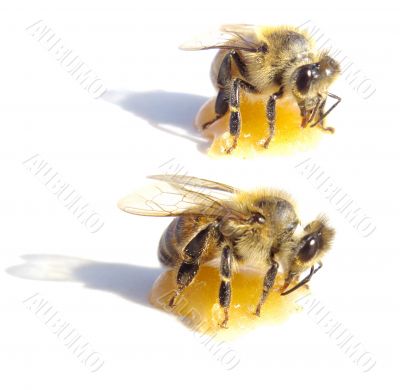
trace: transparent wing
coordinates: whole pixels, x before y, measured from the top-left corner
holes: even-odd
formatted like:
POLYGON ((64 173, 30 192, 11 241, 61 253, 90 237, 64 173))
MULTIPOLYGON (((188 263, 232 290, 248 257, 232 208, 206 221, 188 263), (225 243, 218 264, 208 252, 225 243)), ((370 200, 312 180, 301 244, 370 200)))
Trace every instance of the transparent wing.
POLYGON ((261 49, 265 50, 265 46, 261 43, 257 36, 256 30, 256 26, 251 25, 239 24, 233 25, 225 25, 221 27, 219 31, 198 36, 180 46, 180 49, 190 51, 212 49, 232 49, 256 52, 261 49))
POLYGON ((231 209, 229 200, 229 196, 235 191, 232 187, 223 185, 215 182, 185 176, 163 175, 158 175, 149 177, 158 181, 153 185, 148 186, 125 197, 119 201, 118 207, 124 211, 132 214, 150 216, 158 216, 203 215, 217 217, 221 217, 227 214, 228 212, 237 218, 241 217, 238 212, 231 209), (215 196, 218 192, 219 196, 215 196))
POLYGON ((238 190, 231 186, 217 182, 205 179, 203 179, 191 176, 181 175, 152 175, 148 178, 166 182, 179 188, 203 190, 208 190, 226 192, 231 193, 238 192, 238 190))

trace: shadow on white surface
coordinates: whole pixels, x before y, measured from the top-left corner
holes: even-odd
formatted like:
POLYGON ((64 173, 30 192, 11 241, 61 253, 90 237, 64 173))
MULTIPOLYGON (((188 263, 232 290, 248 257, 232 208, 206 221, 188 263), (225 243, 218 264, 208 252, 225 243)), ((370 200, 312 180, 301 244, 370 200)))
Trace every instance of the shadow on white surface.
POLYGON ((107 101, 117 105, 129 112, 147 121, 153 127, 169 134, 189 140, 195 143, 200 151, 204 152, 209 145, 209 142, 200 136, 198 131, 194 125, 194 119, 202 105, 209 99, 203 96, 177 92, 171 92, 159 90, 138 92, 139 91, 117 91, 109 90, 101 97, 107 101), (182 133, 172 128, 179 128, 185 131, 182 133))
POLYGON ((154 282, 161 273, 163 269, 145 267, 120 263, 108 263, 60 255, 42 254, 29 254, 20 256, 26 263, 7 268, 7 271, 10 275, 25 279, 41 281, 77 282, 82 283, 87 287, 93 289, 107 291, 119 295, 124 298, 143 305, 151 307, 148 299, 148 295, 154 282))

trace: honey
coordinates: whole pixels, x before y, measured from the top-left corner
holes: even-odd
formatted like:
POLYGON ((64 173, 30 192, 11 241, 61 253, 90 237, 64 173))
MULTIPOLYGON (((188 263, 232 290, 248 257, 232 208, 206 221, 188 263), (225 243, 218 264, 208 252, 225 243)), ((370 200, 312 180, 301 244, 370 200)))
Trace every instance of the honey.
POLYGON ((201 266, 193 282, 182 293, 177 300, 175 308, 170 308, 168 303, 176 286, 176 270, 169 269, 155 281, 150 296, 150 302, 156 307, 172 313, 179 317, 185 324, 194 330, 204 333, 213 333, 217 332, 231 335, 246 331, 260 325, 281 323, 289 318, 294 313, 301 310, 301 306, 295 302, 306 293, 308 287, 304 286, 285 296, 279 294, 284 281, 284 276, 278 273, 274 286, 269 294, 259 317, 254 314, 261 295, 264 276, 259 270, 248 268, 242 268, 232 276, 232 298, 229 313, 228 329, 221 328, 220 325, 224 317, 223 310, 218 303, 218 295, 220 280, 219 270, 217 266, 205 264, 201 266))
MULTIPOLYGON (((276 120, 275 135, 266 150, 262 145, 263 141, 268 135, 269 126, 266 116, 266 98, 242 93, 240 109, 242 124, 237 146, 230 154, 241 158, 251 157, 257 154, 290 154, 296 151, 305 151, 317 145, 323 136, 329 136, 330 134, 321 130, 318 126, 302 128, 300 112, 296 102, 290 97, 278 99, 276 107, 276 120)), ((196 116, 195 125, 204 136, 212 140, 212 144, 207 153, 212 157, 227 155, 225 151, 232 145, 232 137, 229 133, 229 113, 215 122, 203 131, 202 125, 215 117, 214 108, 215 98, 212 98, 203 105, 196 116)))

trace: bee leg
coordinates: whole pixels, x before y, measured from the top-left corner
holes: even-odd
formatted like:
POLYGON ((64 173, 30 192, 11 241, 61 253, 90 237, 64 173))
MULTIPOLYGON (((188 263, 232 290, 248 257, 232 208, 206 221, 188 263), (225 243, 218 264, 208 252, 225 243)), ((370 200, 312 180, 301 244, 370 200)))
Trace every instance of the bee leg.
POLYGON ((247 71, 245 63, 242 60, 240 56, 235 50, 231 50, 223 59, 220 66, 217 77, 217 83, 219 90, 215 105, 215 109, 216 117, 203 125, 203 129, 209 126, 224 115, 229 109, 230 113, 229 129, 230 133, 233 137, 233 142, 231 146, 225 150, 227 154, 231 153, 236 147, 238 139, 240 133, 241 121, 239 108, 240 104, 240 88, 243 88, 251 92, 256 92, 255 87, 241 79, 237 78, 232 81, 232 62, 235 63, 240 75, 245 78, 247 71))
POLYGON ((176 300, 185 288, 190 285, 197 273, 199 269, 199 265, 201 257, 206 246, 209 235, 211 230, 210 226, 200 231, 189 243, 188 243, 184 249, 185 258, 180 265, 177 275, 177 287, 172 297, 169 302, 169 306, 172 307, 176 305, 176 300))
POLYGON ((232 50, 224 57, 222 61, 218 72, 217 79, 217 83, 219 90, 216 100, 215 105, 215 118, 202 125, 203 129, 205 129, 226 114, 229 108, 229 98, 226 87, 230 82, 232 78, 232 58, 238 64, 239 58, 236 52, 232 50))
POLYGON ((266 107, 266 114, 269 125, 269 133, 263 144, 264 148, 268 148, 270 142, 275 134, 276 109, 276 103, 277 99, 281 97, 283 94, 283 88, 280 88, 278 92, 273 93, 269 98, 266 107))
POLYGON ((185 288, 192 282, 198 271, 199 267, 199 261, 192 262, 188 262, 184 261, 180 266, 178 271, 177 278, 177 288, 174 293, 169 302, 169 307, 174 307, 176 304, 176 300, 185 288))
POLYGON ((240 134, 241 126, 240 101, 240 79, 235 79, 232 84, 230 95, 230 102, 229 107, 230 111, 229 130, 230 133, 233 138, 233 143, 229 148, 225 150, 228 155, 230 153, 236 148, 238 139, 240 134))
POLYGON ((318 111, 318 118, 315 123, 311 125, 311 127, 318 126, 323 130, 326 131, 330 131, 328 132, 334 133, 335 129, 333 127, 325 126, 324 122, 329 113, 341 102, 341 98, 339 96, 329 93, 328 92, 328 96, 333 98, 337 100, 336 101, 325 113, 324 111, 324 107, 326 102, 326 98, 320 105, 318 111))
POLYGON ((285 283, 284 287, 282 290, 281 295, 287 295, 291 293, 296 290, 302 286, 307 284, 311 279, 314 274, 322 267, 322 263, 318 263, 318 268, 315 269, 314 266, 312 266, 308 275, 294 286, 294 287, 286 291, 285 291, 288 286, 289 286, 290 282, 289 280, 289 283, 285 283))
POLYGON ((269 293, 269 292, 273 285, 276 277, 279 265, 275 260, 270 261, 272 262, 271 266, 267 272, 264 279, 263 286, 263 291, 259 302, 255 313, 258 316, 260 316, 261 310, 262 307, 269 293))
POLYGON ((227 98, 225 89, 221 88, 220 89, 217 96, 215 104, 215 111, 216 117, 211 120, 207 122, 202 125, 202 129, 204 130, 207 128, 223 116, 225 115, 229 108, 229 106, 227 98))
POLYGON ((222 251, 221 259, 220 268, 221 281, 219 291, 219 305, 223 308, 224 312, 224 319, 220 326, 227 329, 227 325, 229 317, 229 308, 231 300, 231 277, 233 257, 231 248, 229 246, 225 246, 222 251))
POLYGON ((325 126, 325 122, 324 109, 326 103, 326 99, 322 101, 318 108, 317 113, 317 117, 315 123, 310 126, 312 127, 317 126, 322 129, 322 130, 331 132, 332 133, 334 132, 334 128, 325 126))
POLYGON ((240 101, 240 90, 243 89, 248 92, 257 93, 255 87, 250 84, 239 78, 233 80, 230 93, 230 98, 229 105, 230 113, 229 130, 232 137, 233 135, 233 142, 231 146, 227 150, 226 148, 226 153, 231 153, 235 149, 240 134, 241 126, 240 101))

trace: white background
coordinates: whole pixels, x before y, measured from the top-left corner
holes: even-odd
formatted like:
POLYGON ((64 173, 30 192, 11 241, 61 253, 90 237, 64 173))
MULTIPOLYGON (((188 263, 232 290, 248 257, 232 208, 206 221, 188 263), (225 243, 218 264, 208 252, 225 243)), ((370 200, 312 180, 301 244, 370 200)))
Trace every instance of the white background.
POLYGON ((295 386, 318 389, 395 387, 399 343, 398 298, 399 141, 398 122, 398 9, 394 2, 252 1, 177 2, 173 1, 69 1, 61 5, 51 1, 1 2, 1 92, 0 96, 1 220, 0 327, 1 387, 6 389, 137 388, 141 386, 167 388, 287 388, 295 386), (304 222, 323 211, 338 231, 334 247, 325 259, 325 267, 312 282, 312 292, 334 319, 346 326, 377 363, 367 374, 348 357, 312 318, 303 312, 280 326, 261 327, 227 344, 241 361, 233 370, 227 370, 194 335, 173 317, 149 307, 146 296, 159 271, 156 253, 158 238, 170 220, 136 217, 117 210, 116 200, 144 182, 146 174, 162 173, 160 166, 170 160, 188 173, 245 188, 259 185, 286 189, 297 199, 304 222), (204 145, 190 125, 198 107, 214 93, 208 75, 212 52, 180 52, 176 46, 194 35, 226 23, 277 24, 299 25, 309 20, 322 30, 376 88, 376 93, 366 100, 342 77, 331 89, 344 100, 328 120, 338 130, 332 138, 327 136, 317 149, 288 157, 267 157, 246 161, 231 159, 213 161, 204 154, 204 145), (103 217, 104 225, 97 233, 90 233, 24 165, 25 161, 37 153, 103 217), (51 53, 25 30, 40 19, 103 80, 108 92, 95 100, 60 65, 51 53), (37 293, 66 319, 104 359, 104 366, 93 374, 22 301, 37 293), (378 229, 365 239, 295 166, 309 157, 369 216, 378 229))

